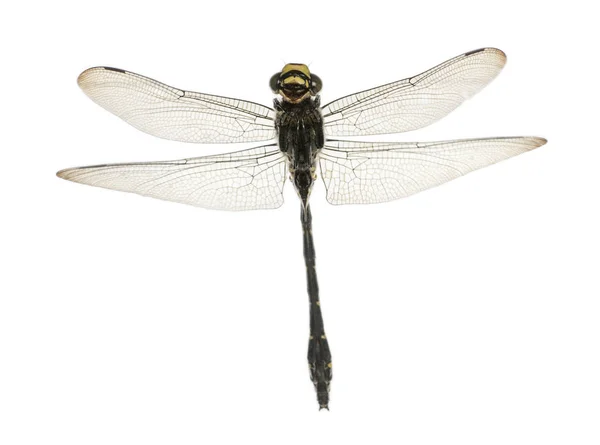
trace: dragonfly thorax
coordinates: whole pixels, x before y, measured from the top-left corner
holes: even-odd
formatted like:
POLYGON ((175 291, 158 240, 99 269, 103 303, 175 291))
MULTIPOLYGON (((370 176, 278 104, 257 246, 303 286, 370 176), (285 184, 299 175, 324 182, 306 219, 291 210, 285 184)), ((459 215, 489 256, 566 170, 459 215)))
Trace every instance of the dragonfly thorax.
POLYGON ((317 155, 324 145, 324 131, 319 96, 314 99, 310 98, 300 103, 295 104, 287 101, 274 100, 274 104, 276 111, 275 127, 278 135, 278 144, 281 151, 287 155, 289 161, 288 165, 291 179, 297 192, 303 203, 306 207, 315 178, 316 162, 317 155))

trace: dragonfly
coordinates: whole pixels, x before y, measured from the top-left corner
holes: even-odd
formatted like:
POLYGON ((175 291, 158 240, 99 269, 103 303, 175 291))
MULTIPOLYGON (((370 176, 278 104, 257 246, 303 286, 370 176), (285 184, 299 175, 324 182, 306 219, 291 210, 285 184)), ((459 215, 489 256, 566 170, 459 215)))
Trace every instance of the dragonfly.
POLYGON ((235 211, 279 208, 283 203, 283 189, 288 177, 301 201, 301 220, 310 312, 310 332, 307 358, 311 380, 316 391, 319 409, 329 409, 329 396, 332 377, 332 357, 323 322, 316 271, 316 258, 309 198, 319 175, 325 186, 327 201, 333 205, 378 203, 403 198, 454 179, 472 171, 544 145, 548 141, 540 137, 502 137, 424 142, 368 142, 338 138, 407 132, 428 126, 445 116, 492 81, 505 66, 506 56, 500 49, 482 48, 461 54, 417 75, 343 97, 321 106, 319 94, 324 83, 306 64, 289 63, 271 77, 269 84, 274 96, 273 108, 243 100, 182 90, 126 70, 108 67, 94 67, 83 72, 78 79, 79 86, 93 101, 141 131, 169 140, 203 144, 263 142, 255 147, 235 152, 172 161, 111 164, 71 168, 59 171, 58 176, 69 181, 212 209, 235 211))

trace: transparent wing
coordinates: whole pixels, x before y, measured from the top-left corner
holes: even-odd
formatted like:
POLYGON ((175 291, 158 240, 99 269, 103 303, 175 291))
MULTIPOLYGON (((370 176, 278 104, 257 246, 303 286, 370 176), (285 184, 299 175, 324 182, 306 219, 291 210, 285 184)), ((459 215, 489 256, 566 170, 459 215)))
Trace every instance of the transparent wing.
POLYGON ((506 56, 502 51, 492 48, 484 48, 463 54, 447 61, 419 75, 344 97, 327 104, 322 110, 325 124, 326 136, 354 136, 404 132, 414 130, 428 125, 442 118, 456 108, 465 100, 478 92, 497 76, 505 64, 506 56))
POLYGON ((254 103, 241 100, 186 91, 171 87, 146 77, 127 71, 106 67, 96 67, 85 71, 78 77, 78 84, 93 101, 140 130, 161 138, 185 142, 204 143, 228 143, 262 141, 274 138, 274 111, 270 108, 254 103))
POLYGON ((501 138, 473 139, 424 143, 377 143, 342 141, 328 141, 319 156, 321 174, 327 190, 327 200, 332 204, 362 204, 383 202, 402 198, 449 181, 472 171, 544 145, 547 140, 536 137, 503 137, 501 138))
POLYGON ((277 208, 284 202, 282 193, 286 175, 287 158, 275 145, 269 145, 232 153, 173 161, 103 165, 67 169, 57 172, 58 176, 64 179, 89 185, 139 194, 152 197, 211 209, 230 210, 248 210, 277 208))

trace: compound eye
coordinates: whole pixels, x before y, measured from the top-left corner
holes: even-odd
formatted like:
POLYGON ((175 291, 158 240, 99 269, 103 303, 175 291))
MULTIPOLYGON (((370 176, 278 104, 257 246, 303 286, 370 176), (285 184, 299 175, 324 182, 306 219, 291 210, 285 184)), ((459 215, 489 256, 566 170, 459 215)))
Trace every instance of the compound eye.
POLYGON ((322 89, 322 82, 319 76, 315 75, 316 74, 311 74, 311 92, 314 96, 315 95, 322 89))
POLYGON ((281 73, 277 73, 272 76, 270 80, 269 85, 273 93, 277 94, 278 93, 280 88, 279 85, 279 81, 281 73))

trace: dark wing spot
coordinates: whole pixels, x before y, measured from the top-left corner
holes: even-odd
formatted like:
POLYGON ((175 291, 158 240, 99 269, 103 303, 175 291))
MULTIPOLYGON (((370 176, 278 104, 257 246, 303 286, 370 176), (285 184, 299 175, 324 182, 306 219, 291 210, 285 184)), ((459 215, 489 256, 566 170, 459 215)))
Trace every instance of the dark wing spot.
POLYGON ((486 48, 481 48, 479 49, 473 50, 468 52, 463 55, 465 56, 469 56, 480 52, 485 51, 486 48))
POLYGON ((122 69, 110 67, 104 67, 105 70, 113 71, 121 73, 126 73, 126 71, 122 69))

